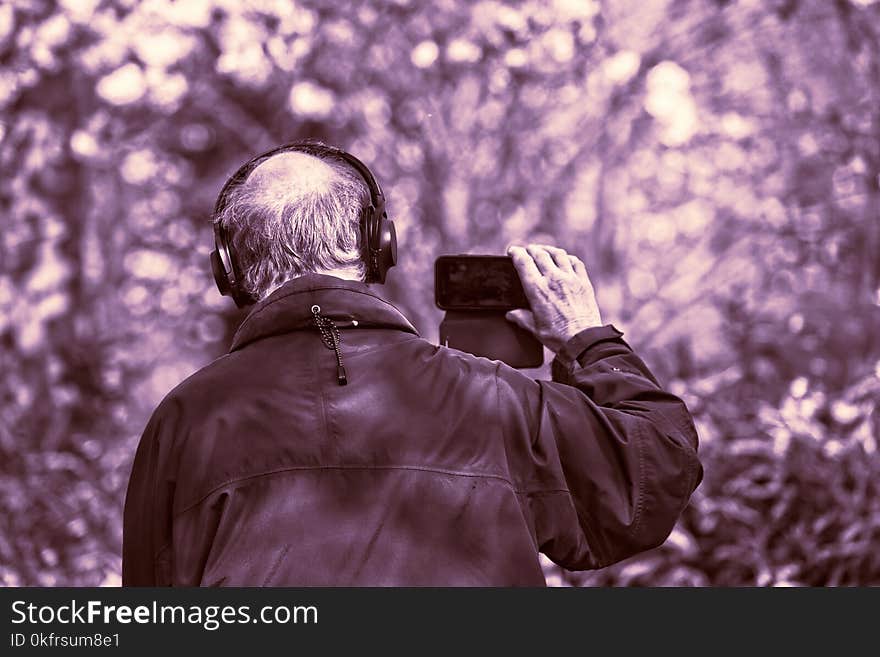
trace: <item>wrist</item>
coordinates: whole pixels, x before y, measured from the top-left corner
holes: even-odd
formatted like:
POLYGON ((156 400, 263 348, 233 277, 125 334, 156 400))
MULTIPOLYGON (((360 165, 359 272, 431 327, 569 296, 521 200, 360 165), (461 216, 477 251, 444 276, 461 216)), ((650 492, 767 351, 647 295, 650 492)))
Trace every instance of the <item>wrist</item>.
POLYGON ((598 314, 593 317, 585 317, 570 321, 562 333, 562 340, 563 344, 585 331, 594 328, 601 328, 603 325, 598 314))
POLYGON ((565 363, 571 363, 578 359, 584 352, 599 343, 611 341, 625 344, 622 339, 623 333, 611 324, 597 326, 591 326, 581 331, 566 341, 556 353, 556 359, 565 363))

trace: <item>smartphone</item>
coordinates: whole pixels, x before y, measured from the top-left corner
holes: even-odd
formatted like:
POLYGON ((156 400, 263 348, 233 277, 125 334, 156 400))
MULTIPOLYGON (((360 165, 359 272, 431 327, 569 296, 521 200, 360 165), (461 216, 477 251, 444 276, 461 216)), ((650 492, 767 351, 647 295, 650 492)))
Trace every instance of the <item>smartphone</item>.
POLYGON ((479 255, 445 255, 437 258, 435 262, 435 303, 441 310, 506 310, 529 307, 519 276, 509 256, 479 255))

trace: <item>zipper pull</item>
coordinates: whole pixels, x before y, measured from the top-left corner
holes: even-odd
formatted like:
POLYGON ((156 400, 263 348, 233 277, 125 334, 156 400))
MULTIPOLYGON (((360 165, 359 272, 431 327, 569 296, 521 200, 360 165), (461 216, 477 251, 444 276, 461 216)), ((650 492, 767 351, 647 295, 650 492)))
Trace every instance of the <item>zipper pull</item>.
POLYGON ((320 314, 321 310, 320 306, 316 304, 310 308, 313 314, 314 322, 320 333, 322 342, 326 348, 334 351, 337 362, 337 381, 340 386, 348 384, 347 374, 342 362, 342 357, 339 345, 341 340, 338 328, 332 320, 320 314))

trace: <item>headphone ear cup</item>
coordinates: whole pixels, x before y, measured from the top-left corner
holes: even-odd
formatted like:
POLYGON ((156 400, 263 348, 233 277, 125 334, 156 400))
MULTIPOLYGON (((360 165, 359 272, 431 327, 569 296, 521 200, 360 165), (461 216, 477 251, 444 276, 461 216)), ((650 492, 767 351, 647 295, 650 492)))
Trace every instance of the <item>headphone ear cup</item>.
POLYGON ((398 258, 398 249, 396 231, 395 225, 393 221, 386 219, 382 222, 384 228, 381 239, 381 248, 383 252, 387 254, 385 267, 386 271, 397 264, 398 258))
POLYGON ((233 283, 235 276, 232 272, 233 260, 227 246, 225 251, 226 255, 225 260, 221 250, 224 246, 218 245, 210 254, 212 272, 218 289, 223 296, 231 296, 237 307, 241 308, 256 303, 257 299, 245 291, 239 282, 233 283))
POLYGON ((374 282, 375 278, 374 256, 373 223, 374 215, 372 206, 363 210, 360 224, 361 232, 361 242, 362 258, 366 268, 365 279, 367 283, 374 282))
POLYGON ((397 264, 397 247, 396 230, 393 222, 384 217, 380 220, 379 231, 378 265, 376 275, 376 281, 380 283, 384 283, 388 270, 397 264))
POLYGON ((232 291, 226 271, 217 248, 210 253, 211 267, 215 282, 222 296, 230 296, 232 291))

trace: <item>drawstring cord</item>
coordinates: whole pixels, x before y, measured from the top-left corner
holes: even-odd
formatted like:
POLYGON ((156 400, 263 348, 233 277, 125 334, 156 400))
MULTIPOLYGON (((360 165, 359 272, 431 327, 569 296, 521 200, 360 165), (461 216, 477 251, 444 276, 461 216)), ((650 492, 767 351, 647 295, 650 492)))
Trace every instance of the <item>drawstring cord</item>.
POLYGON ((326 348, 334 351, 337 359, 337 380, 339 385, 347 385, 347 374, 342 362, 342 358, 339 346, 341 340, 338 328, 332 320, 320 314, 321 310, 320 306, 316 304, 311 307, 315 324, 320 332, 322 342, 326 348))

